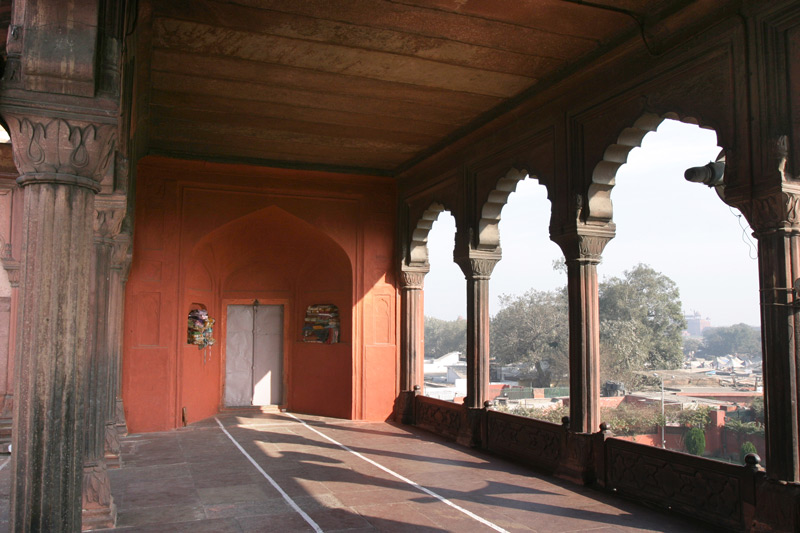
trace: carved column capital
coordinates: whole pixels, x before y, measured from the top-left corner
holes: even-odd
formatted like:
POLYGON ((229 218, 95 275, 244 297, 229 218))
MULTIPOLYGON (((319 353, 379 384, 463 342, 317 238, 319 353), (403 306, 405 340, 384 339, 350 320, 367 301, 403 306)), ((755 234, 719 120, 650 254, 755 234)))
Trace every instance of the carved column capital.
POLYGON ((121 270, 125 275, 130 266, 132 258, 131 249, 131 237, 125 233, 120 233, 113 238, 113 244, 111 260, 111 270, 121 270))
POLYGON ((96 237, 104 239, 114 239, 120 232, 121 228, 126 212, 126 200, 124 196, 116 196, 98 195, 95 199, 95 205, 94 232, 96 237))
POLYGON ((16 182, 23 186, 33 183, 60 183, 80 186, 99 191, 103 176, 107 173, 116 146, 117 134, 116 124, 40 116, 31 114, 18 114, 13 111, 8 111, 3 113, 9 126, 15 164, 21 175, 16 182))
POLYGON ((10 243, 3 244, 2 254, 0 257, 0 261, 7 273, 10 285, 13 288, 18 288, 20 285, 21 262, 13 257, 12 244, 10 243))
POLYGON ((746 201, 737 202, 735 206, 742 211, 756 234, 769 233, 781 229, 800 231, 800 186, 784 183, 781 187, 755 195, 746 201))
POLYGON ((455 261, 459 266, 467 279, 480 280, 489 280, 495 266, 502 256, 499 247, 496 250, 486 251, 470 249, 466 254, 454 257, 455 261))
POLYGON ((401 268, 401 288, 409 290, 422 290, 424 287, 424 281, 425 275, 429 272, 430 268, 428 264, 425 264, 420 266, 409 266, 403 265, 401 268))
POLYGON ((602 226, 579 226, 558 235, 552 235, 551 239, 560 246, 567 262, 577 262, 598 264, 601 260, 603 251, 608 242, 615 236, 615 228, 613 224, 602 226))

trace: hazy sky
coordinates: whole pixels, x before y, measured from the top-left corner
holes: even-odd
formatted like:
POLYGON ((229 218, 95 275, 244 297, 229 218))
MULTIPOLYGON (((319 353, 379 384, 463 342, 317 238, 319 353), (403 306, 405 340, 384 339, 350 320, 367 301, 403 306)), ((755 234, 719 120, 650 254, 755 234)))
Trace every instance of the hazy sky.
MULTIPOLYGON (((724 326, 742 322, 753 325, 759 325, 757 265, 755 243, 743 217, 720 200, 713 189, 685 181, 683 173, 687 167, 705 165, 719 154, 715 132, 672 121, 664 121, 657 132, 646 135, 641 148, 634 149, 617 175, 617 182, 612 194, 617 235, 607 246, 598 270, 601 280, 615 276, 641 262, 667 275, 678 285, 685 313, 697 312, 710 319, 713 326, 724 326)), ((498 296, 502 294, 520 294, 529 289, 549 290, 565 285, 565 275, 552 269, 552 260, 563 257, 560 250, 548 237, 550 206, 543 187, 533 180, 527 179, 520 183, 502 212, 500 227, 503 258, 495 269, 490 282, 490 312, 493 316, 499 309, 498 296)), ((430 271, 425 280, 425 314, 449 320, 466 315, 465 281, 462 272, 452 261, 455 224, 449 213, 441 213, 429 236, 430 271)))

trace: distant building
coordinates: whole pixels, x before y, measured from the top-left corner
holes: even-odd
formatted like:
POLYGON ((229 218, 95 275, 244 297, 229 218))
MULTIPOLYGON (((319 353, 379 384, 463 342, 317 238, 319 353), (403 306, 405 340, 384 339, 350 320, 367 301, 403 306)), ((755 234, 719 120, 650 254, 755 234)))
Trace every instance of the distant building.
POLYGON ((702 331, 706 328, 711 327, 711 323, 709 317, 703 318, 697 311, 692 315, 686 315, 685 317, 687 324, 687 331, 690 336, 697 337, 702 337, 702 331))

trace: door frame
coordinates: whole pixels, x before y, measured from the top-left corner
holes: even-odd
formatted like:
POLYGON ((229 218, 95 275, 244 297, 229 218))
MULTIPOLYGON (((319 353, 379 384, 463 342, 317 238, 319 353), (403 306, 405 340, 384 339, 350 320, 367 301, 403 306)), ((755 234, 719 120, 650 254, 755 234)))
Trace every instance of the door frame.
POLYGON ((225 404, 225 391, 227 367, 226 353, 227 345, 227 309, 229 305, 252 305, 257 298, 259 305, 283 305, 282 374, 282 381, 281 400, 278 406, 281 409, 286 409, 287 405, 289 377, 291 372, 290 361, 290 324, 291 312, 289 299, 281 299, 255 296, 248 298, 223 298, 221 302, 220 325, 218 338, 221 342, 220 351, 220 381, 219 385, 220 411, 228 408, 225 404))

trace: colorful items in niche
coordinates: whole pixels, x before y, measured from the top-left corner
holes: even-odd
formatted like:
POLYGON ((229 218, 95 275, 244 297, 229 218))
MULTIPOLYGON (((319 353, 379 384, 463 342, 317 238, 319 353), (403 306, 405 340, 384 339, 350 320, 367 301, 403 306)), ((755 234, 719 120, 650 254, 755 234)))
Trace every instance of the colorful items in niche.
POLYGON ((215 320, 209 317, 206 309, 199 308, 190 310, 188 317, 188 333, 187 342, 198 346, 198 350, 215 344, 215 340, 213 337, 213 327, 215 320))
POLYGON ((302 332, 303 336, 303 342, 314 343, 324 343, 329 344, 338 343, 339 339, 339 328, 340 324, 338 310, 337 306, 330 304, 315 304, 308 307, 307 309, 302 332))

